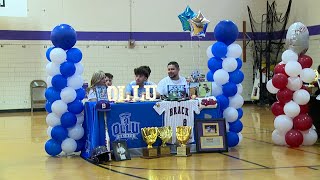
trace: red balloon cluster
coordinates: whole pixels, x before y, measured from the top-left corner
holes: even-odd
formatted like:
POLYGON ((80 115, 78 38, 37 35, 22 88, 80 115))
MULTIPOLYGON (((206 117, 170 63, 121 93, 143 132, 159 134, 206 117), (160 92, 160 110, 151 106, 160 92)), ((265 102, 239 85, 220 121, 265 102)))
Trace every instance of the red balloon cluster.
MULTIPOLYGON (((285 135, 285 142, 291 147, 299 147, 303 142, 303 134, 299 131, 304 131, 309 130, 312 126, 312 118, 308 114, 309 110, 308 105, 309 104, 303 105, 298 104, 298 101, 295 102, 294 93, 295 91, 289 89, 293 88, 288 85, 289 81, 288 80, 289 76, 286 73, 286 64, 280 63, 275 66, 274 71, 274 75, 271 81, 273 86, 278 89, 276 96, 278 101, 272 104, 271 109, 272 112, 275 116, 284 115, 293 120, 293 128, 287 132, 283 132, 285 135), (296 109, 296 106, 292 106, 292 101, 299 105, 300 109, 299 115, 294 114, 294 115, 290 114, 291 110, 296 109), (289 101, 291 104, 286 105, 289 101)), ((298 58, 298 62, 302 65, 302 69, 311 67, 313 62, 310 56, 304 55, 300 55, 298 58)), ((302 89, 306 88, 303 85, 301 88, 302 89)))

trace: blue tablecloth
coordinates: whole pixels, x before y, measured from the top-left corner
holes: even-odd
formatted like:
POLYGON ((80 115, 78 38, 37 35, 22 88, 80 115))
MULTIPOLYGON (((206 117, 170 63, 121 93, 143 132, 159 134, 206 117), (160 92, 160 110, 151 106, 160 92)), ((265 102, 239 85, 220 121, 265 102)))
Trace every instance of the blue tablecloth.
MULTIPOLYGON (((123 139, 127 141, 128 148, 137 148, 146 147, 147 145, 143 140, 141 134, 141 128, 146 127, 162 127, 164 123, 164 116, 157 114, 153 107, 156 102, 147 102, 139 103, 141 102, 131 103, 123 103, 111 104, 111 111, 107 112, 97 112, 95 106, 97 102, 85 102, 85 120, 83 126, 85 131, 86 145, 84 150, 82 150, 81 156, 85 158, 89 158, 91 152, 94 148, 98 146, 105 145, 105 119, 107 123, 109 137, 111 142, 117 140, 123 139)), ((221 118, 222 114, 218 108, 214 109, 204 109, 200 111, 200 114, 195 114, 195 119, 221 118)), ((160 145, 160 140, 158 139, 154 146, 160 145)))

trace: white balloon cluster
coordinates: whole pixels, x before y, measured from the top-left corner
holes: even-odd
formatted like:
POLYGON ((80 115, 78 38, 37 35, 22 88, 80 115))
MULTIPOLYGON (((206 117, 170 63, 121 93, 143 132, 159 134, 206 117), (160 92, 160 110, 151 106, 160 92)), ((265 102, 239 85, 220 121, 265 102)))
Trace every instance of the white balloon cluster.
POLYGON ((229 147, 235 146, 241 142, 242 138, 241 132, 243 127, 241 120, 243 114, 242 107, 244 103, 244 99, 241 95, 243 88, 241 84, 244 78, 244 74, 240 70, 242 66, 242 61, 240 57, 242 53, 242 49, 240 45, 234 43, 227 46, 221 42, 217 42, 207 48, 207 55, 210 59, 208 61, 208 67, 210 70, 207 74, 207 80, 212 82, 212 93, 217 99, 218 105, 223 112, 223 116, 226 120, 226 124, 228 135, 228 143, 229 147))

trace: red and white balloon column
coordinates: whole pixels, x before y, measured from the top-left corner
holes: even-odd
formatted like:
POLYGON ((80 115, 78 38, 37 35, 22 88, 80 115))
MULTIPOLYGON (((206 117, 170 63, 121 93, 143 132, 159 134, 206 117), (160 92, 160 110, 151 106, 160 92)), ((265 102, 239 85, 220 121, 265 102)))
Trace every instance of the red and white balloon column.
POLYGON ((282 61, 274 67, 274 77, 267 82, 267 88, 269 92, 276 95, 278 101, 272 104, 271 108, 272 112, 276 117, 274 121, 274 125, 275 129, 272 134, 272 139, 275 144, 280 145, 287 145, 291 147, 298 147, 301 145, 313 145, 317 140, 317 133, 313 128, 312 119, 308 114, 308 103, 310 99, 310 95, 306 88, 303 86, 303 82, 308 83, 313 82, 316 76, 315 72, 311 68, 313 62, 311 57, 304 55, 308 48, 309 33, 307 27, 301 23, 298 22, 291 25, 288 30, 286 38, 286 42, 289 48, 282 53, 282 61))

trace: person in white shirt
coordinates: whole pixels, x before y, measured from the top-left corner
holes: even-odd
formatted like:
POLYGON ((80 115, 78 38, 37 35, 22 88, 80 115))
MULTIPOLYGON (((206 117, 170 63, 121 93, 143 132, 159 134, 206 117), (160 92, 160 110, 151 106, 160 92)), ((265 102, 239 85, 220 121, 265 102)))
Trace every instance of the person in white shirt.
POLYGON ((121 160, 125 160, 126 158, 126 152, 125 148, 122 147, 120 143, 118 143, 117 146, 117 152, 121 160))
POLYGON ((160 81, 157 86, 157 95, 158 97, 163 96, 168 96, 168 85, 184 85, 187 92, 188 92, 188 87, 187 89, 188 84, 185 77, 179 75, 180 68, 178 63, 174 61, 172 61, 168 63, 167 68, 168 72, 168 76, 164 78, 161 80, 160 81))

